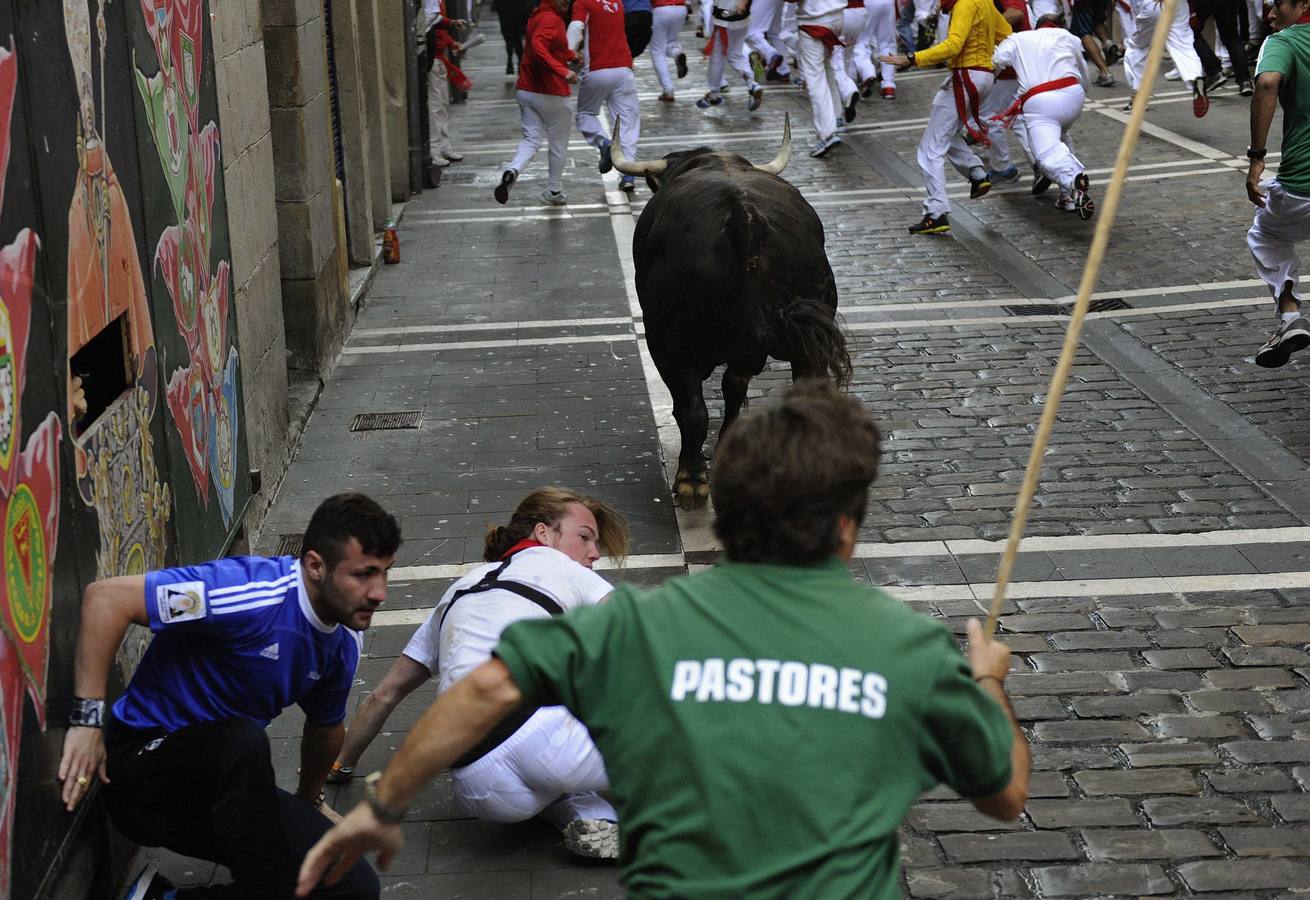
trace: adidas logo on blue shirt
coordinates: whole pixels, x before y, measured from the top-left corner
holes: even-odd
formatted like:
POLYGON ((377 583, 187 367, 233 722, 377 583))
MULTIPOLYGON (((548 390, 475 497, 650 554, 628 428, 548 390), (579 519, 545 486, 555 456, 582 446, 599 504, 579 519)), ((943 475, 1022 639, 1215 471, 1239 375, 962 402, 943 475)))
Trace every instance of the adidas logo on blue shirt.
POLYGON ((271 660, 278 660, 279 656, 279 644, 275 642, 260 651, 260 655, 271 660))

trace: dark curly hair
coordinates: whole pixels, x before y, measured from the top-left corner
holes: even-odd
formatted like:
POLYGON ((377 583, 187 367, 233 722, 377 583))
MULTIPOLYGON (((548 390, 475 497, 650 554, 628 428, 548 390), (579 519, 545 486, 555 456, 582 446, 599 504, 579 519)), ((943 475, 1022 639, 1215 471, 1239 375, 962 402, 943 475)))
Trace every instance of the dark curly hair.
POLYGON ((741 417, 720 440, 716 449, 711 489, 715 515, 714 529, 731 561, 805 565, 817 563, 833 555, 839 543, 839 516, 847 516, 859 524, 865 515, 868 488, 878 473, 880 431, 857 399, 842 393, 827 379, 806 379, 795 384, 779 404, 741 417))
POLYGON ((318 552, 330 571, 342 559, 351 538, 357 539, 364 553, 377 557, 393 557, 401 545, 401 533, 397 520, 370 498, 360 493, 349 492, 333 495, 324 500, 313 513, 303 537, 301 558, 311 551, 318 552))

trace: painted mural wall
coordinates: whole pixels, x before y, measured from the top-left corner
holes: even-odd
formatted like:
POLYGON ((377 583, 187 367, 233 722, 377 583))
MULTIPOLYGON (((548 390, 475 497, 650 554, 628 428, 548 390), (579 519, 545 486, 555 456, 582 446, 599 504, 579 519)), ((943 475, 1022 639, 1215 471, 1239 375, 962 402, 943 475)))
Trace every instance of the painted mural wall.
MULTIPOLYGON (((54 857, 87 819, 62 812, 54 775, 72 688, 72 662, 83 587, 93 579, 212 557, 228 544, 247 499, 245 444, 239 423, 240 365, 230 293, 230 260, 207 4, 201 0, 0 0, 0 566, 0 897, 31 897, 47 882, 54 857)), ((136 628, 119 655, 122 675, 130 674, 149 636, 136 628)))

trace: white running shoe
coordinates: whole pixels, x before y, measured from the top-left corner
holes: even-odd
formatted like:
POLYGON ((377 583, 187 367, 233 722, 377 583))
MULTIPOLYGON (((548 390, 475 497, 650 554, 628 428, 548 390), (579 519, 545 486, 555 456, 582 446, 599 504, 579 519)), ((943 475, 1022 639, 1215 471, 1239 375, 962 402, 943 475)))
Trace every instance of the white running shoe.
POLYGON ((550 206, 562 206, 567 204, 567 196, 561 191, 552 191, 548 189, 542 192, 540 199, 543 204, 550 206))
POLYGON ((1182 81, 1180 71, 1176 68, 1172 68, 1164 74, 1165 80, 1172 81, 1182 81))
POLYGON ((599 859, 617 859, 619 855, 619 829, 617 823, 608 820, 598 819, 587 820, 579 819, 568 823, 563 830, 563 841, 566 850, 580 857, 599 859))

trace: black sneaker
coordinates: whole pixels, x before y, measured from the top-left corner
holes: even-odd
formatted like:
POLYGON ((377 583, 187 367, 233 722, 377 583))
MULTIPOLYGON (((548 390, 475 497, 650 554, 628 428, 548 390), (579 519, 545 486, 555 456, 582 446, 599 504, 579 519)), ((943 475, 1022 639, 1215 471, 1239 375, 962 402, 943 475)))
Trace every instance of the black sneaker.
POLYGON ((510 187, 515 183, 518 174, 516 170, 508 169, 503 172, 500 183, 494 190, 494 195, 497 202, 503 205, 508 201, 510 187))
POLYGON ((679 52, 675 58, 675 62, 677 78, 681 79, 686 77, 688 70, 687 59, 685 53, 679 52))
POLYGON ((603 145, 599 148, 599 163, 598 167, 601 174, 605 174, 612 170, 613 166, 610 147, 612 141, 606 140, 603 145))
POLYGON ((986 195, 992 187, 992 183, 985 175, 982 179, 970 179, 971 188, 970 195, 970 199, 978 199, 986 195))
POLYGON ((1094 214, 1095 206, 1089 195, 1089 177, 1084 173, 1080 173, 1075 177, 1073 196, 1074 208, 1078 213, 1080 218, 1085 221, 1091 219, 1094 214))
POLYGON ((761 105, 764 93, 763 87, 757 85, 749 91, 750 97, 747 105, 748 111, 755 111, 761 105))
POLYGON ((1283 366, 1289 359, 1291 354, 1310 346, 1310 321, 1303 317, 1298 317, 1282 324, 1254 356, 1256 364, 1265 368, 1275 368, 1283 366))
POLYGON ((138 874, 122 896, 122 900, 172 900, 176 895, 176 888, 172 883, 157 871, 153 865, 147 864, 138 874))
POLYGON ((845 122, 849 124, 856 119, 857 111, 857 106, 860 96, 858 91, 853 91, 850 95, 847 103, 844 109, 844 114, 845 122))
POLYGON ((1033 167, 1034 177, 1034 181, 1030 191, 1033 196, 1037 196, 1042 194, 1052 186, 1052 180, 1042 172, 1035 163, 1033 167))
POLYGON ((1244 97, 1250 97, 1253 93, 1253 82, 1249 80, 1240 83, 1239 88, 1239 94, 1244 97))
POLYGON ((1204 76, 1205 86, 1205 90, 1207 94, 1216 90, 1228 82, 1231 76, 1221 72, 1204 76))
POLYGON ((922 235, 943 234, 951 232, 947 214, 944 213, 936 217, 925 214, 921 221, 908 227, 908 232, 912 235, 922 235))

